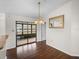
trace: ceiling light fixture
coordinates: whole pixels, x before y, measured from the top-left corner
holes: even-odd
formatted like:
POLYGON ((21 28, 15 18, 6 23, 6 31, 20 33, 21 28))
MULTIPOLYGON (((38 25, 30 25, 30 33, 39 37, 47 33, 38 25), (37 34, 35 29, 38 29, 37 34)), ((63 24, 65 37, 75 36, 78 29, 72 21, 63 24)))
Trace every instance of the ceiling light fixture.
POLYGON ((38 2, 38 8, 39 6, 38 12, 38 16, 36 20, 33 22, 36 24, 44 24, 45 22, 44 18, 40 16, 40 2, 38 2))

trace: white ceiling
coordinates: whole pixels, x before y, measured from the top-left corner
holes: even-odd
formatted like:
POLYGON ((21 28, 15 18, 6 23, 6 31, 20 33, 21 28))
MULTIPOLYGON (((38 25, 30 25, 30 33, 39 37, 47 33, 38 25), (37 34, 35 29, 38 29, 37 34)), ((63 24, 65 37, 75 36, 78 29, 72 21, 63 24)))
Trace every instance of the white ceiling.
MULTIPOLYGON (((11 15, 21 15, 33 17, 37 17, 38 15, 38 4, 37 3, 39 0, 4 0, 0 0, 0 12, 4 12, 11 15)), ((47 13, 49 13, 60 6, 69 1, 69 0, 40 0, 42 2, 41 3, 41 16, 45 16, 49 14, 47 13)))

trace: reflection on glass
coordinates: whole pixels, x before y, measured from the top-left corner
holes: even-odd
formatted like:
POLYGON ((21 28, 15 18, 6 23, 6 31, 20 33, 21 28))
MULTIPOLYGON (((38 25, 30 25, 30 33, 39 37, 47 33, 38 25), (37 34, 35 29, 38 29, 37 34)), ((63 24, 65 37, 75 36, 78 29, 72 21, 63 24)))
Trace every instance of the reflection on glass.
POLYGON ((22 24, 17 24, 17 35, 22 34, 22 24))
POLYGON ((35 36, 34 38, 29 38, 29 42, 35 42, 36 40, 35 36))
POLYGON ((23 25, 23 34, 27 34, 27 25, 23 25))
POLYGON ((36 29, 36 25, 32 25, 32 29, 36 29))
POLYGON ((22 32, 17 32, 17 36, 18 35, 22 34, 22 32))
POLYGON ((28 25, 28 29, 31 29, 31 25, 28 25))
POLYGON ((27 31, 23 31, 23 34, 27 34, 27 31))
POLYGON ((22 25, 21 24, 17 24, 17 30, 22 30, 22 25))
POLYGON ((37 33, 34 31, 32 31, 32 33, 37 33))
POLYGON ((28 34, 31 34, 30 30, 29 32, 28 30, 28 34))
POLYGON ((27 25, 23 25, 23 30, 27 30, 27 25))
POLYGON ((27 30, 30 31, 31 33, 31 30, 27 30))
POLYGON ((37 30, 32 30, 32 32, 35 32, 37 30))

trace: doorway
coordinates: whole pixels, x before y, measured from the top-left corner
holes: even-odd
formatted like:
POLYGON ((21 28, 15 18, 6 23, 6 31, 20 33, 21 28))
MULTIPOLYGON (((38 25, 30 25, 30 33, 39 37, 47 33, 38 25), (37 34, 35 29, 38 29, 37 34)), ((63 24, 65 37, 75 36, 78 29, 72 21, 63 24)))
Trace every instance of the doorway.
POLYGON ((20 21, 16 21, 16 46, 21 46, 27 44, 33 43, 37 42, 37 25, 32 23, 33 22, 26 22, 20 21))

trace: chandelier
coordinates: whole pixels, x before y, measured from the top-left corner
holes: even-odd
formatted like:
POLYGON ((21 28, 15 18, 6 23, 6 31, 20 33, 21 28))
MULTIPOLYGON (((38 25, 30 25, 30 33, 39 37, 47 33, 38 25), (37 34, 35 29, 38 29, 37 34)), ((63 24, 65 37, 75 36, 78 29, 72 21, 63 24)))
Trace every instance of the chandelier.
POLYGON ((36 20, 33 22, 36 24, 44 24, 45 22, 44 18, 40 16, 40 2, 38 2, 38 8, 39 6, 38 12, 38 16, 36 20))

